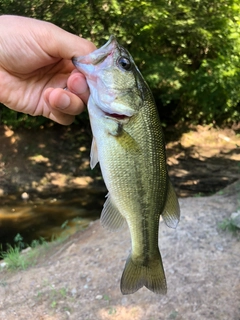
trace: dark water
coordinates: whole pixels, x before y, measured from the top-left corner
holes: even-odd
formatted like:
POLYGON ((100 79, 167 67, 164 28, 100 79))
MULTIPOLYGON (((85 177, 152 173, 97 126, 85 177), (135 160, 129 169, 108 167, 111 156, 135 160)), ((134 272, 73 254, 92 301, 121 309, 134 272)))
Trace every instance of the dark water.
POLYGON ((1 202, 0 207, 0 246, 2 250, 6 250, 7 244, 15 245, 14 237, 19 233, 25 244, 31 244, 32 241, 42 237, 47 240, 51 240, 67 230, 70 233, 87 226, 90 222, 99 218, 105 198, 106 191, 103 187, 99 189, 81 189, 50 196, 40 199, 36 196, 31 198, 31 193, 29 200, 22 200, 20 195, 14 196, 9 196, 0 198, 1 202))

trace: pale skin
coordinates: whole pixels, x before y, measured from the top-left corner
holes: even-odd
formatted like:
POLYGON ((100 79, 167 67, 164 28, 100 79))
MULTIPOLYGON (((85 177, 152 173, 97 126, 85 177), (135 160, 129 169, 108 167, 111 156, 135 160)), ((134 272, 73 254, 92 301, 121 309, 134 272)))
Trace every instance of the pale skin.
POLYGON ((16 16, 0 16, 0 102, 7 106, 7 107, 16 111, 26 113, 34 116, 41 115, 64 125, 70 125, 74 120, 75 116, 81 113, 84 109, 89 97, 89 90, 84 76, 76 70, 71 60, 74 57, 85 55, 96 49, 94 44, 84 39, 69 33, 58 27, 50 23, 34 19, 16 16), (67 87, 67 91, 63 89, 67 87))

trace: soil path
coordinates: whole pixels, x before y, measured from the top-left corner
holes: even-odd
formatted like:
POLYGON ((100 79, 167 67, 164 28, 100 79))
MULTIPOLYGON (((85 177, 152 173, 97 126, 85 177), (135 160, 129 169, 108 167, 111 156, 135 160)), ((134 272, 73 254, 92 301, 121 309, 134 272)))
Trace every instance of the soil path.
POLYGON ((46 249, 37 265, 27 270, 18 272, 0 271, 0 319, 15 320, 37 319, 42 320, 63 320, 67 319, 78 320, 104 320, 108 319, 121 320, 163 320, 167 319, 186 320, 198 320, 209 319, 240 320, 240 279, 239 275, 240 257, 239 251, 240 245, 239 238, 229 233, 218 230, 218 224, 232 213, 239 205, 240 182, 237 182, 226 189, 222 195, 198 198, 190 198, 180 199, 180 203, 182 215, 180 223, 176 230, 169 229, 161 221, 159 243, 165 268, 168 285, 168 294, 164 296, 156 295, 143 288, 133 295, 122 296, 120 292, 119 285, 121 275, 130 247, 130 237, 127 229, 114 233, 110 233, 103 229, 98 221, 94 222, 88 229, 72 236, 66 241, 52 248, 46 249))

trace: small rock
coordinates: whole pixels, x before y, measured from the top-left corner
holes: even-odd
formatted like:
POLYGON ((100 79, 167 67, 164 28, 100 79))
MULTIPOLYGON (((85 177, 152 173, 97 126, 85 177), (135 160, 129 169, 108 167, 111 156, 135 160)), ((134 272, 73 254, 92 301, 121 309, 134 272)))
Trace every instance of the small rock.
POLYGON ((25 254, 32 250, 32 248, 30 247, 28 247, 22 250, 23 255, 24 254, 25 254))
POLYGON ((238 211, 231 214, 231 221, 233 225, 239 228, 240 228, 240 211, 238 211))
POLYGON ((71 244, 66 250, 66 252, 69 256, 73 250, 74 252, 75 247, 76 249, 76 244, 75 243, 71 244))
POLYGON ((96 298, 97 300, 101 300, 103 297, 102 295, 97 295, 96 298))
POLYGON ((126 306, 128 302, 128 298, 127 297, 123 297, 121 301, 121 304, 124 306, 126 306))
POLYGON ((224 249, 222 245, 217 243, 215 245, 216 250, 221 251, 225 250, 224 249))
POLYGON ((3 268, 7 266, 7 263, 5 262, 1 262, 0 265, 1 268, 3 268))
POLYGON ((71 291, 72 296, 76 296, 77 292, 76 288, 73 288, 71 291))
POLYGON ((28 200, 29 198, 29 194, 26 192, 24 192, 21 194, 21 198, 24 200, 28 200))

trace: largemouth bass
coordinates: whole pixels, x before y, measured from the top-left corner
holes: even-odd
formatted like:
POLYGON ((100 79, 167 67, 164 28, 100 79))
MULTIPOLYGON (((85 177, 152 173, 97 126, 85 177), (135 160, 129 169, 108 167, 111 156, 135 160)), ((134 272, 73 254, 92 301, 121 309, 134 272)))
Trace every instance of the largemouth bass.
POLYGON ((166 165, 165 148, 163 134, 158 114, 152 94, 142 75, 136 66, 132 57, 124 47, 120 46, 115 38, 111 36, 108 42, 102 47, 86 56, 73 58, 73 62, 77 69, 85 75, 90 89, 90 95, 88 103, 88 108, 93 136, 90 165, 92 169, 99 162, 108 193, 101 215, 101 224, 111 230, 119 229, 126 220, 130 231, 132 246, 131 253, 128 258, 121 279, 121 290, 123 294, 130 294, 135 292, 143 286, 158 294, 166 294, 167 290, 166 280, 158 244, 159 220, 161 214, 167 226, 176 228, 179 220, 180 212, 178 201, 174 190, 168 176, 166 165))

